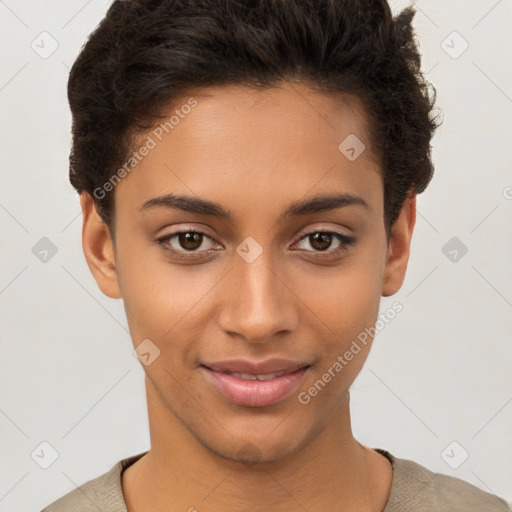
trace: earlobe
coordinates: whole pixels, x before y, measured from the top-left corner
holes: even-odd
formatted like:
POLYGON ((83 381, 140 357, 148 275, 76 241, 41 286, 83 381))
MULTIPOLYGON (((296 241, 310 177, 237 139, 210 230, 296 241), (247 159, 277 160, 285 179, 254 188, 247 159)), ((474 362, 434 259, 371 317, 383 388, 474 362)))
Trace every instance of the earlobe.
POLYGON ((87 263, 101 291, 110 298, 120 298, 122 297, 119 285, 113 244, 108 227, 97 213, 94 203, 90 195, 86 192, 82 192, 80 196, 80 201, 83 215, 82 238, 82 246, 87 263))
POLYGON ((393 295, 398 292, 404 282, 410 251, 410 246, 416 218, 416 194, 409 195, 402 208, 399 216, 392 228, 387 260, 384 271, 382 290, 382 296, 386 297, 393 295))

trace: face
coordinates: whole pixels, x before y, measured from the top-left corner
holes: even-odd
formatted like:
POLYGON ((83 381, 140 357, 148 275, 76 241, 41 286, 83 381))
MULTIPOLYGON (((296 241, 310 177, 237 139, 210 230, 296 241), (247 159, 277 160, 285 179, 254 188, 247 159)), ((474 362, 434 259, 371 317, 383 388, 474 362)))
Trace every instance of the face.
POLYGON ((115 253, 106 249, 110 243, 101 223, 88 216, 84 232, 86 256, 99 285, 106 295, 123 298, 134 346, 146 347, 148 365, 142 365, 155 397, 154 407, 178 419, 193 436, 214 452, 231 459, 275 460, 295 452, 321 432, 338 410, 369 352, 371 336, 348 361, 344 356, 361 333, 376 323, 381 296, 397 292, 404 277, 413 218, 402 212, 389 246, 384 227, 383 183, 378 165, 372 159, 362 107, 354 100, 321 94, 301 85, 284 84, 279 88, 256 91, 237 86, 212 88, 183 98, 183 106, 192 95, 198 103, 168 131, 150 131, 140 140, 153 140, 152 149, 115 188, 115 253), (253 376, 285 371, 283 376, 268 375, 255 381, 253 376), (352 144, 339 146, 350 135, 352 144), (197 203, 175 199, 183 195, 197 203), (327 195, 332 200, 312 202, 327 195))

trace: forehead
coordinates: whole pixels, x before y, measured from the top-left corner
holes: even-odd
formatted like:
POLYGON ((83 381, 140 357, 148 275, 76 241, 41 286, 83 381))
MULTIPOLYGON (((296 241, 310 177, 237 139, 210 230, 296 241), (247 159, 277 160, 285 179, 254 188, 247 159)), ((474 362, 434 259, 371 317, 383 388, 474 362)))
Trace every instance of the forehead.
MULTIPOLYGON (((193 97, 197 104, 190 113, 183 116, 178 120, 182 133, 181 142, 199 140, 206 142, 221 139, 233 149, 235 145, 246 151, 251 145, 256 149, 258 144, 266 143, 269 151, 281 152, 289 147, 299 154, 304 142, 317 144, 322 140, 324 146, 332 148, 333 140, 336 146, 349 135, 354 135, 366 142, 366 157, 373 157, 368 146, 368 117, 363 103, 357 96, 340 92, 328 93, 313 89, 302 83, 282 82, 279 86, 268 88, 254 88, 241 85, 220 86, 193 90, 175 102, 171 111, 181 111, 193 97)), ((174 125, 172 131, 174 132, 178 125, 174 125)))
POLYGON ((135 149, 144 144, 152 147, 116 188, 116 206, 136 208, 153 197, 175 191, 183 194, 200 196, 227 205, 231 211, 261 210, 272 211, 284 202, 289 203, 305 196, 336 191, 362 196, 380 212, 383 187, 379 168, 369 145, 366 115, 361 102, 354 96, 319 92, 301 84, 285 83, 277 88, 257 89, 237 85, 196 89, 174 103, 166 119, 138 139, 135 149))

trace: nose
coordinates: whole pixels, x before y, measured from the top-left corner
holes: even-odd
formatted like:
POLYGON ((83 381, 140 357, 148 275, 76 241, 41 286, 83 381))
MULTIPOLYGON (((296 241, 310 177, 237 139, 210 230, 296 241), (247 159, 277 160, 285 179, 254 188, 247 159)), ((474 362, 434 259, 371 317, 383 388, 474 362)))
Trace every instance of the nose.
POLYGON ((236 255, 233 269, 228 273, 222 292, 224 296, 220 302, 221 308, 218 319, 221 328, 232 336, 243 337, 248 343, 262 343, 275 338, 275 334, 295 331, 299 318, 296 302, 297 298, 293 292, 293 285, 289 275, 282 265, 277 264, 275 259, 271 259, 269 251, 264 250, 256 260, 249 262, 236 255))

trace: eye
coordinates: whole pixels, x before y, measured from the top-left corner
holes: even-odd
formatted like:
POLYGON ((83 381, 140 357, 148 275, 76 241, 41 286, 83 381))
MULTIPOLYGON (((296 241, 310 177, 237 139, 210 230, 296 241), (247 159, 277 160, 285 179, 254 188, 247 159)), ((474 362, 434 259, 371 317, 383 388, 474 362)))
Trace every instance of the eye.
POLYGON ((338 232, 322 231, 316 231, 305 234, 300 240, 300 242, 307 241, 313 249, 313 251, 308 250, 306 251, 316 253, 312 255, 315 258, 321 258, 341 255, 347 251, 349 246, 353 245, 356 241, 355 238, 338 232), (337 241, 338 245, 335 249, 328 250, 333 243, 333 241, 337 241))
MULTIPOLYGON (((190 230, 186 229, 157 238, 157 242, 180 259, 188 259, 200 257, 205 254, 209 254, 220 247, 212 238, 202 231, 190 230), (203 247, 205 239, 213 243, 215 248, 208 249, 203 247), (199 250, 202 246, 204 250, 199 250)), ((313 250, 306 249, 305 252, 312 253, 309 257, 318 258, 324 258, 340 256, 346 252, 349 246, 354 244, 356 240, 353 237, 336 232, 324 231, 314 231, 304 235, 299 242, 308 241, 313 250), (333 249, 328 250, 335 240, 339 245, 333 249)))
POLYGON ((193 253, 208 253, 213 249, 204 249, 203 244, 204 240, 207 239, 213 242, 215 241, 205 233, 200 231, 190 230, 182 230, 177 232, 169 234, 157 239, 157 242, 164 246, 164 248, 178 255, 178 257, 182 257, 186 258, 195 254, 193 253), (203 250, 198 250, 203 246, 203 250), (188 255, 185 253, 191 253, 188 255))

